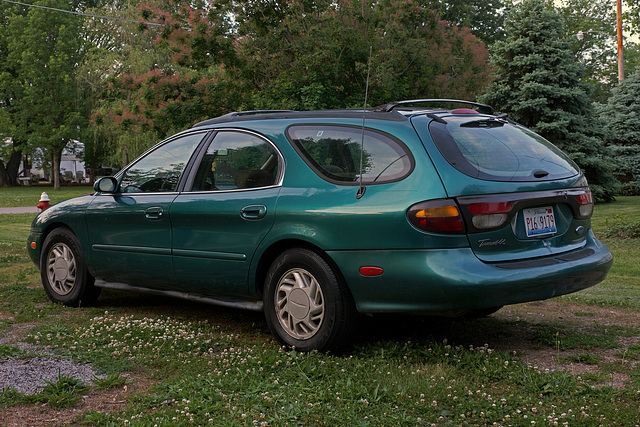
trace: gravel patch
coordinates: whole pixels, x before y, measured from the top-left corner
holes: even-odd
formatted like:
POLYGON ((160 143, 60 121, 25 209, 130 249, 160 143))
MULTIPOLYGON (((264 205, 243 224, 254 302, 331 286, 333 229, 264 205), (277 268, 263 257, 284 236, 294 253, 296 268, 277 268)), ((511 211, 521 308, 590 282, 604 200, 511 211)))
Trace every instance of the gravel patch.
POLYGON ((18 392, 29 395, 41 392, 48 382, 56 382, 59 375, 63 375, 77 379, 85 384, 90 385, 90 381, 96 377, 105 377, 100 375, 96 375, 89 365, 76 363, 72 360, 47 357, 36 357, 24 359, 18 359, 3 357, 0 360, 0 390, 12 387, 18 392))

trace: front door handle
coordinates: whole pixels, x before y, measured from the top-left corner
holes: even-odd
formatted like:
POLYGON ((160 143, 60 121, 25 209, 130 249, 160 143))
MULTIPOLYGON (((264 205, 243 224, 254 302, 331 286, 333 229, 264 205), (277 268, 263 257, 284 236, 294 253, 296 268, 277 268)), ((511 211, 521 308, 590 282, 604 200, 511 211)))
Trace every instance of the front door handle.
POLYGON ((157 220, 161 219, 163 215, 163 211, 162 207, 150 207, 145 210, 145 217, 148 219, 153 220, 157 220))
POLYGON ((241 211, 241 216, 245 219, 252 220, 256 220, 261 219, 265 217, 267 212, 267 207, 263 205, 250 205, 242 208, 241 211))

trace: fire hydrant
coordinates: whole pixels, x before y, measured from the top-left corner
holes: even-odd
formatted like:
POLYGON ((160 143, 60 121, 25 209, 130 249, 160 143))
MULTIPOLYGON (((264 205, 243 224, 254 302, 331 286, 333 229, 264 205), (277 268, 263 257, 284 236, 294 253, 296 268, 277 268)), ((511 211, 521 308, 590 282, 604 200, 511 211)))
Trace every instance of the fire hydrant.
POLYGON ((42 202, 38 205, 37 206, 38 212, 41 212, 45 210, 49 207, 51 206, 49 197, 47 193, 46 192, 42 192, 41 196, 39 201, 42 202))

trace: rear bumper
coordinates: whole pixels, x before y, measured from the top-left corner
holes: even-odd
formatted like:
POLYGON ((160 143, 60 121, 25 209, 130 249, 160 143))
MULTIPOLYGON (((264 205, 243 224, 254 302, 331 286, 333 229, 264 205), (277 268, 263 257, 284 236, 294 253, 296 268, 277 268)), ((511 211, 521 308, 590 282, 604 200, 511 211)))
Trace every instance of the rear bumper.
POLYGON ((423 313, 486 308, 546 299, 578 291, 595 285, 604 280, 613 262, 613 256, 607 248, 590 233, 583 248, 562 254, 525 261, 490 263, 481 262, 469 248, 426 250, 349 251, 334 251, 329 253, 340 269, 354 297, 358 311, 364 313, 389 312, 412 312, 423 313), (384 274, 374 277, 366 277, 359 274, 360 266, 374 266, 384 268, 384 274))

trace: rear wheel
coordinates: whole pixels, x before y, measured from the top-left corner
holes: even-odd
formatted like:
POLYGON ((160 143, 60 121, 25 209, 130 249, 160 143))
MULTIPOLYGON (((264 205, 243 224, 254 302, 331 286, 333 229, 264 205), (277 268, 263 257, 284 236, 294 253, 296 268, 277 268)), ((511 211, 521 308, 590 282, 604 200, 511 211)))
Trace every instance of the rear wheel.
POLYGON ((94 286, 94 280, 87 270, 78 240, 72 232, 65 228, 58 228, 51 232, 44 241, 40 262, 41 279, 46 293, 51 300, 68 306, 92 305, 99 296, 101 289, 94 286))
POLYGON ((331 266, 317 252, 298 248, 285 251, 273 262, 266 276, 264 295, 264 309, 267 322, 272 333, 279 343, 300 351, 323 351, 338 350, 346 346, 350 340, 355 317, 355 309, 351 295, 345 285, 341 282, 331 266))

